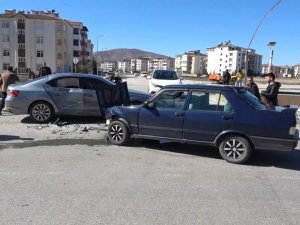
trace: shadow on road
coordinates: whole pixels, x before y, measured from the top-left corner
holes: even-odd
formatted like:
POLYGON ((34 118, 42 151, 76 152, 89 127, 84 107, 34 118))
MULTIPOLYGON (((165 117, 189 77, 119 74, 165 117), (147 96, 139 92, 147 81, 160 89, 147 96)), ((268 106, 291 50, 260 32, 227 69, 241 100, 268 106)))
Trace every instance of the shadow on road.
MULTIPOLYGON (((300 171, 300 151, 296 150, 287 152, 271 151, 265 150, 255 151, 250 160, 246 164, 247 166, 264 167, 275 167, 285 169, 300 171)), ((165 151, 191 155, 205 157, 222 160, 221 156, 220 156, 217 148, 210 146, 193 145, 187 144, 176 143, 166 142, 162 142, 150 140, 136 140, 132 142, 131 146, 139 147, 143 147, 155 150, 165 151)))
POLYGON ((32 138, 21 138, 20 136, 10 135, 0 135, 0 141, 5 141, 20 140, 35 140, 32 138))
MULTIPOLYGON (((48 123, 53 124, 55 124, 59 126, 75 124, 86 124, 101 123, 105 123, 105 119, 100 117, 93 117, 87 116, 89 117, 77 116, 58 116, 60 117, 56 117, 48 123)), ((21 123, 30 124, 37 124, 37 123, 32 121, 29 115, 21 120, 21 123)))

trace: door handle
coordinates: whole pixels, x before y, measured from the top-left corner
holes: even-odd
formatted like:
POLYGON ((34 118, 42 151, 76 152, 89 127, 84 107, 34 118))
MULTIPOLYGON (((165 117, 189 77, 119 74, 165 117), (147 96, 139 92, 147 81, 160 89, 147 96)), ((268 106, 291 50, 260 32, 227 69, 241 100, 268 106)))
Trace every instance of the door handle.
POLYGON ((175 112, 175 116, 178 117, 183 117, 184 115, 184 113, 182 112, 175 112))
POLYGON ((233 119, 233 116, 231 115, 222 115, 222 118, 225 120, 229 120, 233 119))

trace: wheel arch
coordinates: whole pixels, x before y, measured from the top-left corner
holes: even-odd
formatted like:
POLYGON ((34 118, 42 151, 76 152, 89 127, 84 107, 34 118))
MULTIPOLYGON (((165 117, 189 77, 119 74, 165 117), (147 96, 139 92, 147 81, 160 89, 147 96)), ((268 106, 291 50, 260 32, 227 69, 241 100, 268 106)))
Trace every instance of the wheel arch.
POLYGON ((123 118, 120 117, 116 115, 113 115, 111 118, 112 121, 121 121, 123 124, 124 122, 124 124, 127 128, 130 134, 133 134, 133 130, 129 123, 123 118))
POLYGON ((251 139, 244 133, 243 133, 236 131, 226 131, 228 132, 224 132, 218 135, 215 139, 214 144, 215 146, 219 147, 223 139, 228 136, 239 136, 245 138, 249 143, 253 149, 254 151, 255 149, 255 147, 251 139))
POLYGON ((57 113, 57 109, 56 108, 52 103, 48 101, 43 99, 38 99, 40 100, 36 100, 32 102, 31 103, 28 108, 27 111, 28 115, 30 112, 30 110, 32 106, 33 105, 39 102, 45 102, 49 104, 52 108, 55 115, 57 113))

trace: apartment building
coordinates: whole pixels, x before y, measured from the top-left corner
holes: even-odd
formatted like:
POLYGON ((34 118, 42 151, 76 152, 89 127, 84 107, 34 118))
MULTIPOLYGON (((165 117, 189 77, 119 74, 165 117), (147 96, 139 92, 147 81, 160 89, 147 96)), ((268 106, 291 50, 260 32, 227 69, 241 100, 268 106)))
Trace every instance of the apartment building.
POLYGON ((295 74, 300 74, 300 62, 298 65, 297 63, 294 67, 294 74, 297 75, 295 74))
POLYGON ((73 70, 73 58, 77 57, 80 63, 86 60, 91 60, 93 45, 87 36, 88 29, 84 26, 82 22, 74 22, 62 19, 59 16, 54 10, 50 11, 33 11, 29 12, 12 10, 6 10, 4 14, 0 14, 0 52, 2 57, 0 59, 0 71, 6 70, 10 66, 17 68, 18 74, 27 74, 29 70, 37 74, 44 61, 46 62, 53 72, 69 72, 73 70))
POLYGON ((131 67, 131 73, 146 71, 150 70, 149 69, 149 61, 152 60, 148 57, 142 57, 135 59, 131 59, 130 63, 131 67))
POLYGON ((200 53, 200 50, 195 50, 197 51, 193 51, 185 52, 185 53, 181 55, 177 55, 175 59, 175 68, 178 69, 179 69, 185 74, 193 75, 204 74, 206 73, 207 59, 207 55, 200 53))
POLYGON ((117 66, 118 70, 123 72, 126 73, 130 73, 131 71, 131 60, 127 60, 129 59, 125 60, 122 60, 117 62, 117 66))
POLYGON ((254 49, 248 49, 233 45, 230 41, 225 41, 227 42, 223 42, 215 47, 208 48, 207 51, 208 58, 207 59, 207 69, 208 73, 221 73, 227 70, 232 73, 241 69, 245 69, 245 61, 247 50, 248 52, 248 73, 255 74, 260 74, 261 70, 262 60, 262 55, 256 54, 254 49))
POLYGON ((117 62, 115 61, 102 61, 100 67, 102 72, 103 71, 115 71, 117 68, 117 62))
POLYGON ((168 58, 156 58, 152 59, 148 62, 148 66, 149 70, 158 69, 175 69, 175 59, 170 57, 166 57, 168 58))

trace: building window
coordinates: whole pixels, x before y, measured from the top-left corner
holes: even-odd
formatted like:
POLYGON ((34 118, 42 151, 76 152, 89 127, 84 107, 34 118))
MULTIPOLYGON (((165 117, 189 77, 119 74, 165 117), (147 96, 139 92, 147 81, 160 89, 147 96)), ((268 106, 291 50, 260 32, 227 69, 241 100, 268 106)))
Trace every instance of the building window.
POLYGON ((9 22, 7 21, 2 21, 2 28, 9 28, 9 22))
POLYGON ((8 70, 8 69, 10 66, 10 64, 4 63, 3 64, 3 70, 8 70))
POLYGON ((3 49, 3 56, 9 56, 10 55, 10 51, 7 49, 3 49))
POLYGON ((20 35, 24 34, 23 35, 25 34, 25 30, 21 29, 19 29, 18 32, 19 36, 20 35))
POLYGON ((18 60, 20 62, 25 62, 25 57, 19 57, 18 60))
POLYGON ((36 56, 37 57, 43 57, 43 51, 42 50, 38 50, 36 56))
POLYGON ((73 41, 73 46, 79 46, 79 40, 75 39, 73 41))
POLYGON ((80 32, 79 28, 73 28, 73 34, 78 35, 80 32))
POLYGON ((233 56, 233 53, 230 53, 230 56, 233 56))
POLYGON ((25 23, 25 20, 23 19, 18 19, 18 23, 25 23))
POLYGON ((229 67, 232 67, 232 64, 229 64, 229 67))
POLYGON ((73 51, 73 56, 75 57, 79 57, 80 56, 79 51, 73 51))
POLYGON ((37 44, 43 44, 43 36, 37 36, 36 41, 37 44))
POLYGON ((2 41, 5 42, 9 42, 9 35, 2 35, 2 41))
POLYGON ((222 61, 222 59, 219 60, 222 61))
POLYGON ((25 49, 25 44, 18 44, 18 49, 25 49))

